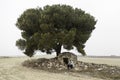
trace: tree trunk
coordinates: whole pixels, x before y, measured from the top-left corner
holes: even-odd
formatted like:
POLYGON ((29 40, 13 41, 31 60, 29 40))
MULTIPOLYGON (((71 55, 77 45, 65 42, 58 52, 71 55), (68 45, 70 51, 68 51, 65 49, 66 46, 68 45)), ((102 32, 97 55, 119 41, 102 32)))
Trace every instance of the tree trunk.
POLYGON ((56 50, 56 56, 58 56, 61 52, 61 44, 58 44, 56 47, 55 52, 56 50))

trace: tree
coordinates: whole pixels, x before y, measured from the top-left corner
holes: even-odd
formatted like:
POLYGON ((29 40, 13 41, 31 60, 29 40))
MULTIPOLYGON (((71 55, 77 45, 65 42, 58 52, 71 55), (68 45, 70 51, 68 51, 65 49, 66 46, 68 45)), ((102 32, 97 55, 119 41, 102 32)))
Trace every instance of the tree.
POLYGON ((17 18, 16 26, 22 31, 21 34, 21 35, 23 39, 18 39, 20 40, 16 41, 16 45, 21 49, 24 50, 24 54, 31 57, 32 56, 33 56, 35 51, 38 50, 50 54, 54 51, 56 52, 57 56, 61 53, 61 49, 62 45, 65 49, 70 50, 74 48, 72 47, 76 47, 79 52, 84 55, 86 54, 84 50, 85 45, 84 45, 91 35, 92 32, 95 28, 96 21, 94 17, 84 11, 80 9, 76 8, 75 9, 68 5, 54 5, 50 6, 48 5, 43 8, 44 9, 39 8, 33 9, 28 9, 22 13, 18 19, 17 18))

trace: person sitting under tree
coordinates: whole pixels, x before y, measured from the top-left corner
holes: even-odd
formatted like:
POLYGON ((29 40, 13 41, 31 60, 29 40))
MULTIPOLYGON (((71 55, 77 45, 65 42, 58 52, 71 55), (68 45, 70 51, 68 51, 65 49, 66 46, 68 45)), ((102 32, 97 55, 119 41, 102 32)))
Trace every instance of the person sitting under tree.
POLYGON ((68 69, 72 69, 74 66, 74 64, 72 60, 69 60, 67 67, 68 69))

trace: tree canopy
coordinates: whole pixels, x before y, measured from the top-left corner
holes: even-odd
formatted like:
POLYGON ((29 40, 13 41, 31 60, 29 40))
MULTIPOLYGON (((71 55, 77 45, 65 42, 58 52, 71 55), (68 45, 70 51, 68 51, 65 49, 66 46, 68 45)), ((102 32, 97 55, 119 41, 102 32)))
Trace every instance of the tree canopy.
POLYGON ((58 56, 61 52, 61 49, 62 45, 65 49, 70 50, 74 48, 72 47, 76 47, 78 51, 79 52, 84 55, 86 54, 84 50, 85 44, 91 35, 92 32, 95 28, 96 21, 94 17, 82 10, 77 8, 74 8, 68 5, 54 5, 50 6, 48 5, 42 8, 34 8, 25 10, 20 16, 17 20, 16 25, 21 31, 21 33, 22 39, 17 40, 16 43, 16 47, 17 45, 19 49, 24 50, 24 54, 25 54, 30 57, 34 55, 36 50, 39 50, 46 53, 50 54, 55 51, 57 54, 58 56))

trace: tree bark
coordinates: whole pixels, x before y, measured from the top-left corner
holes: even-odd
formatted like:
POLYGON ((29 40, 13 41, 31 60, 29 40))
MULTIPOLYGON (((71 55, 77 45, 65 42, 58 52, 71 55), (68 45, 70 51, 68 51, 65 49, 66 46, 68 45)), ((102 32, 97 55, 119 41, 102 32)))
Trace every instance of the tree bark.
POLYGON ((56 56, 60 56, 59 55, 61 52, 61 44, 58 44, 56 47, 55 52, 56 50, 56 56))

